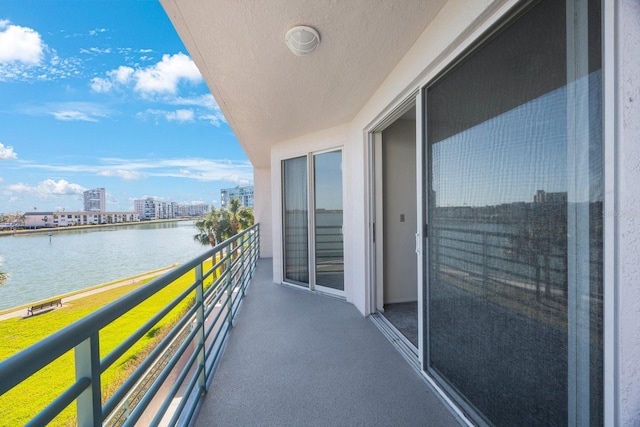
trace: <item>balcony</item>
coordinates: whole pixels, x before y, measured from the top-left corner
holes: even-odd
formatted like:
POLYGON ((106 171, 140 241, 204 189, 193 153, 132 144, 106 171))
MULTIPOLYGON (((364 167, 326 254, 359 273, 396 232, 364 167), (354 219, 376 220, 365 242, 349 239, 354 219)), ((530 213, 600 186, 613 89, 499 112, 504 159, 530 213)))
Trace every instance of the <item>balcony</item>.
POLYGON ((342 300, 272 283, 271 260, 258 261, 259 228, 255 226, 193 260, 16 355, 0 363, 0 395, 6 393, 68 351, 74 350, 76 381, 30 421, 30 425, 44 425, 56 419, 57 414, 75 402, 78 425, 262 425, 322 426, 333 425, 457 425, 458 421, 432 391, 424 379, 402 356, 369 319, 363 317, 353 305, 342 300), (186 289, 163 310, 112 351, 100 358, 99 337, 101 329, 179 277, 190 272, 195 273, 193 285, 186 289), (190 298, 192 302, 166 336, 122 385, 108 399, 102 396, 101 375, 170 310, 190 298), (216 261, 207 269, 202 268, 211 257, 216 261))
POLYGON ((459 424, 426 383, 369 319, 362 316, 353 305, 341 300, 282 285, 272 284, 271 260, 261 260, 258 266, 243 307, 195 425, 248 426, 333 426, 347 425, 416 426, 420 425, 449 426, 459 424))

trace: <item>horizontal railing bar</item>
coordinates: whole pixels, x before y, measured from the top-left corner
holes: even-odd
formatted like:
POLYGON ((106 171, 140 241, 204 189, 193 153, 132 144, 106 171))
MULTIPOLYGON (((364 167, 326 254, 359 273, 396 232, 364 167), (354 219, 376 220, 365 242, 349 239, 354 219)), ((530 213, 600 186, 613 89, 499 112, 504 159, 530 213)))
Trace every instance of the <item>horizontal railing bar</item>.
MULTIPOLYGON (((204 366, 198 366, 185 390, 184 395, 180 402, 177 406, 174 414, 169 423, 170 426, 178 425, 178 420, 183 413, 184 408, 189 401, 189 397, 198 383, 198 377, 205 368, 204 366)), ((193 410, 187 414, 188 416, 186 420, 184 420, 184 425, 190 425, 190 420, 193 415, 193 410)), ((204 388, 201 393, 205 392, 204 388)))
POLYGON ((138 367, 122 384, 103 406, 103 420, 115 409, 137 382, 155 362, 158 358, 166 349, 172 341, 180 332, 185 325, 193 320, 193 316, 197 308, 194 304, 167 334, 163 340, 158 344, 142 362, 138 367))
POLYGON ((83 377, 79 379, 53 401, 35 417, 28 422, 25 426, 43 426, 49 424, 55 417, 72 403, 76 399, 89 387, 91 386, 91 380, 87 377, 83 377))
MULTIPOLYGON (((199 351, 193 351, 186 363, 182 371, 174 381, 174 382, 158 411, 151 423, 151 425, 155 425, 159 424, 171 404, 174 397, 175 397, 182 386, 191 369, 197 361, 199 351)), ((198 378, 197 374, 192 377, 193 381, 197 382, 198 378)), ((184 395, 188 395, 187 391, 184 395)), ((179 413, 178 409, 175 413, 179 413)), ((168 425, 174 425, 173 423, 168 425)))
MULTIPOLYGON (((176 352, 172 356, 160 372, 157 378, 152 383, 150 387, 137 404, 135 408, 127 419, 124 425, 133 425, 130 423, 136 423, 147 408, 152 399, 153 399, 162 385, 185 351, 192 344, 191 342, 197 333, 197 328, 190 332, 186 339, 180 344, 176 352)), ((194 351, 198 352, 202 346, 196 346, 194 351)))
POLYGON ((198 285, 198 283, 196 282, 171 301, 159 312, 155 315, 137 330, 127 339, 101 360, 101 372, 103 372, 107 369, 133 345, 153 327, 186 298, 191 294, 198 285))

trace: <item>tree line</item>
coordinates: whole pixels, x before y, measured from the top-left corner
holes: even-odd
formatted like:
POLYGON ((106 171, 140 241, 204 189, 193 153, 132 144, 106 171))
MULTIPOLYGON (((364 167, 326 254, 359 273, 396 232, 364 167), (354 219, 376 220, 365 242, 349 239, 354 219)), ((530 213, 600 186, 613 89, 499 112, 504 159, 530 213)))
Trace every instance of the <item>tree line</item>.
POLYGON ((211 210, 203 219, 196 221, 195 226, 198 232, 194 237, 194 240, 205 246, 209 245, 213 247, 222 242, 234 236, 243 230, 254 224, 254 214, 252 209, 242 206, 240 200, 234 197, 230 199, 228 208, 224 207, 217 209, 213 206, 211 210))

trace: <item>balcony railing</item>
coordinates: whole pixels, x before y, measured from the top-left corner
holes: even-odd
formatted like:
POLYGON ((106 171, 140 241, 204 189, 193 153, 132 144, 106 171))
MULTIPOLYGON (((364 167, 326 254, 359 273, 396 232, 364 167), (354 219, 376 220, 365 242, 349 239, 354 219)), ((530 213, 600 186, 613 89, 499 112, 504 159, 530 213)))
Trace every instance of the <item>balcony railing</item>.
POLYGON ((44 425, 50 422, 75 401, 77 409, 77 425, 82 426, 146 424, 144 425, 184 425, 191 421, 211 380, 248 284, 253 276, 259 253, 259 225, 255 225, 194 259, 171 271, 0 363, 0 396, 45 368, 68 351, 74 350, 76 379, 26 425, 44 425), (108 325, 130 312, 137 306, 160 292, 185 274, 194 274, 196 280, 109 353, 100 359, 100 332, 108 325), (152 334, 159 322, 173 310, 185 306, 182 314, 173 324, 167 333, 112 395, 103 402, 102 377, 105 371, 115 363, 145 335, 152 334))

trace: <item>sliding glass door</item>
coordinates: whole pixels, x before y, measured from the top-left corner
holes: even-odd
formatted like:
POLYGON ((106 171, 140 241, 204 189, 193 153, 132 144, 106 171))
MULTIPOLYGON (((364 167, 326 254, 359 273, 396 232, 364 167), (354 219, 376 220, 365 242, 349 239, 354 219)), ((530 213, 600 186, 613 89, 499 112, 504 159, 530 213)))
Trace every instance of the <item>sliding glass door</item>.
POLYGON ((311 289, 341 295, 344 290, 343 217, 342 170, 342 150, 335 150, 330 152, 312 153, 307 156, 284 160, 282 164, 283 176, 283 206, 284 280, 290 283, 307 287, 311 289))
POLYGON ((305 286, 309 286, 308 249, 308 191, 307 168, 307 158, 305 156, 283 161, 283 199, 284 243, 284 279, 288 282, 305 286))
POLYGON ((342 230, 343 224, 342 171, 342 151, 334 151, 314 155, 314 205, 315 279, 315 286, 340 291, 344 291, 344 269, 343 236, 342 230))
POLYGON ((600 12, 600 1, 574 0, 544 0, 530 3, 528 8, 425 88, 427 219, 429 224, 425 326, 426 333, 425 368, 478 423, 496 425, 602 425, 603 416, 602 253, 603 249, 600 12))

